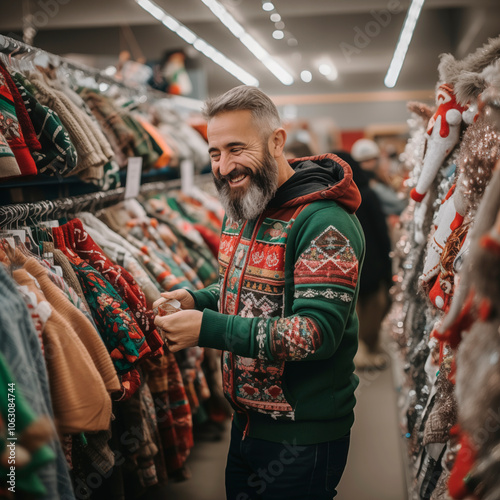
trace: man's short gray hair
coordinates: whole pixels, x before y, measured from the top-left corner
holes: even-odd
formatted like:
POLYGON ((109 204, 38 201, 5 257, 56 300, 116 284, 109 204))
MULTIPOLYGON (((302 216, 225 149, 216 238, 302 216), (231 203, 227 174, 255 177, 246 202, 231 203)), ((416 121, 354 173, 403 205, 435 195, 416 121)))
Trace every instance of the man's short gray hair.
POLYGON ((250 110, 254 119, 262 129, 264 135, 267 136, 273 131, 281 127, 281 120, 276 106, 266 94, 256 87, 252 86, 241 85, 232 89, 221 95, 207 100, 202 111, 205 119, 209 121, 216 116, 222 113, 231 111, 250 110))

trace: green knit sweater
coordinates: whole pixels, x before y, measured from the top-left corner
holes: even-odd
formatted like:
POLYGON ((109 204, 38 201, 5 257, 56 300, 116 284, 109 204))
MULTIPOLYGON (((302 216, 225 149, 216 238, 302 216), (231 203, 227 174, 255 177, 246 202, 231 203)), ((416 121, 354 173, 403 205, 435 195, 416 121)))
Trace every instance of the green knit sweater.
POLYGON ((358 292, 358 278, 364 256, 364 235, 354 212, 359 205, 360 197, 349 166, 333 154, 291 163, 297 173, 279 189, 275 198, 259 218, 239 224, 226 220, 222 230, 219 254, 220 274, 219 283, 194 293, 196 308, 203 311, 199 345, 223 350, 223 378, 225 394, 235 410, 234 421, 248 436, 278 442, 311 444, 340 438, 348 432, 354 420, 355 390, 359 381, 354 372, 353 358, 357 349, 358 322, 355 308, 358 292))

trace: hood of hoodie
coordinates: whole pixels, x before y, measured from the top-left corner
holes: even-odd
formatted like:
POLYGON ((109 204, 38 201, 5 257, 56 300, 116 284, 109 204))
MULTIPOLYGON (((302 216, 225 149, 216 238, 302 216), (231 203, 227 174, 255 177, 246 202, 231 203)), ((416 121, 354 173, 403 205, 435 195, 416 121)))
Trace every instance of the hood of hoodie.
POLYGON ((268 204, 268 208, 281 208, 301 205, 324 199, 334 200, 350 213, 355 213, 361 202, 361 195, 353 179, 353 175, 350 165, 334 154, 323 154, 325 155, 314 156, 290 160, 289 162, 295 173, 284 183, 278 189, 274 197, 268 204))

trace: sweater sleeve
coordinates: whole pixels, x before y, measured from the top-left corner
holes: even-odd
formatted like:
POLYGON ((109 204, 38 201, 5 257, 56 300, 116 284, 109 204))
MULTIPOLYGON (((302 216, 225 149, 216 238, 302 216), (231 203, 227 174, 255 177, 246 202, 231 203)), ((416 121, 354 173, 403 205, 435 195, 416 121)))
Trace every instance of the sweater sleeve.
POLYGON ((354 311, 358 277, 364 254, 364 239, 358 221, 335 205, 314 212, 302 222, 287 244, 292 246, 287 251, 288 264, 286 272, 292 282, 287 300, 291 301, 291 306, 285 309, 292 313, 284 317, 250 318, 222 314, 208 310, 204 310, 199 345, 230 351, 238 355, 253 358, 290 361, 326 359, 332 356, 341 342, 346 325, 354 311))
POLYGON ((194 291, 186 290, 193 296, 195 303, 195 309, 202 311, 206 309, 212 311, 218 311, 218 303, 220 295, 220 290, 218 281, 201 290, 194 291))

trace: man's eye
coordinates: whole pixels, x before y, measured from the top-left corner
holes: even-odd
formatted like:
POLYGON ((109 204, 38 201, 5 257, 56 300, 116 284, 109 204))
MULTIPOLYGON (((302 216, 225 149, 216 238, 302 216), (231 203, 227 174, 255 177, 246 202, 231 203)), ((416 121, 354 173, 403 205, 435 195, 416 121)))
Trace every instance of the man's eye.
POLYGON ((212 160, 218 160, 220 158, 220 154, 218 153, 216 154, 211 154, 210 157, 212 160))
POLYGON ((231 153, 238 153, 242 151, 242 148, 232 148, 231 151, 231 153))

